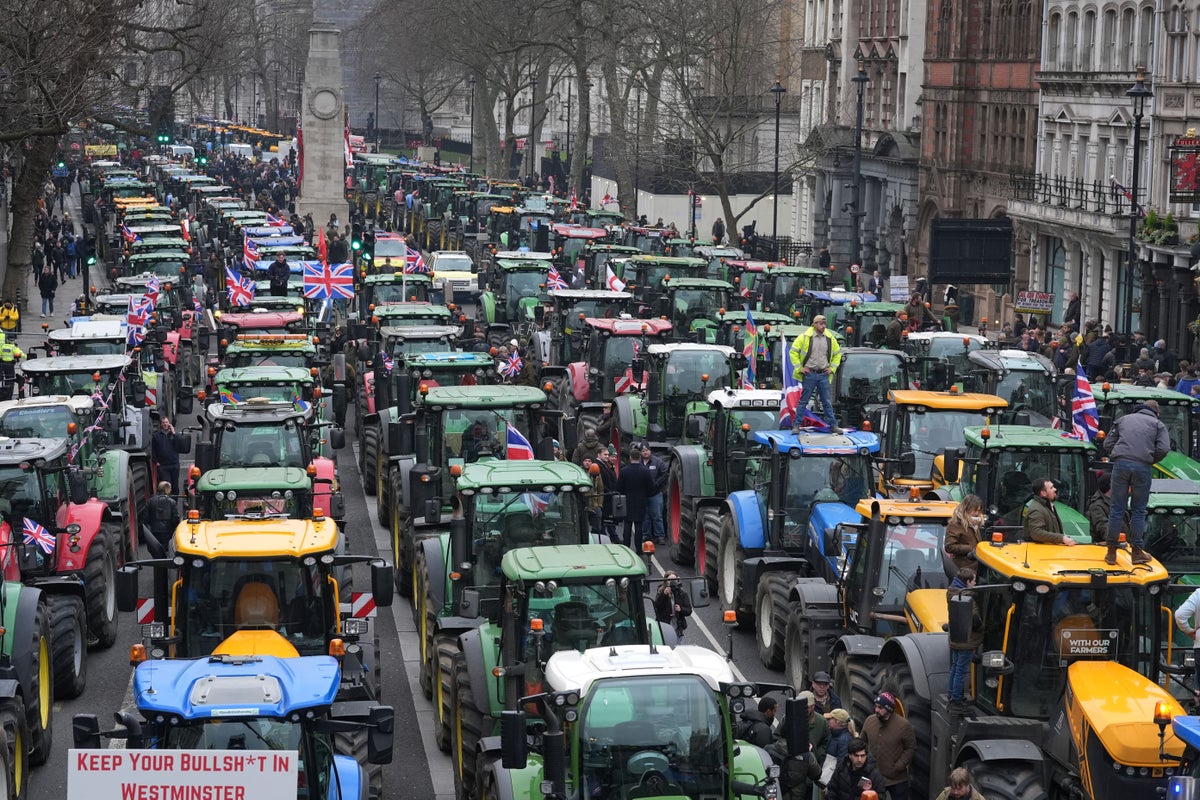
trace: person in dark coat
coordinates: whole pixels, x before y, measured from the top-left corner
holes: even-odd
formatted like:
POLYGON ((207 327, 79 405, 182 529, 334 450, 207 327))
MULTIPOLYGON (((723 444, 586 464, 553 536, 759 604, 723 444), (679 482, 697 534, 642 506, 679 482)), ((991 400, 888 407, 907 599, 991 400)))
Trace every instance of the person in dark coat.
POLYGON ((690 597, 675 571, 667 571, 654 599, 655 619, 661 623, 670 623, 674 629, 681 644, 687 625, 686 618, 691 615, 693 609, 690 597))
POLYGON ((599 467, 604 489, 604 500, 602 508, 602 529, 604 534, 609 537, 610 541, 616 541, 615 534, 616 527, 613 518, 613 508, 612 497, 616 492, 617 478, 613 463, 615 449, 610 445, 598 453, 596 463, 599 467))
POLYGON ((874 758, 868 753, 867 743, 861 738, 856 737, 851 739, 847 746, 847 756, 837 767, 826 789, 825 800, 860 800, 863 792, 868 790, 873 791, 882 799, 886 793, 886 782, 876 765, 874 758))
POLYGON ((168 554, 167 548, 180 521, 180 516, 176 499, 171 496, 172 484, 165 480, 158 483, 158 492, 151 501, 148 509, 149 535, 146 539, 146 544, 153 558, 166 558, 168 554))
POLYGON ((775 741, 773 722, 778 710, 778 704, 775 698, 768 696, 761 698, 756 708, 748 708, 740 714, 740 724, 736 737, 759 747, 766 748, 772 745, 775 741))
POLYGON ((947 591, 947 599, 948 603, 964 598, 971 603, 972 619, 971 629, 966 641, 956 641, 952 636, 949 642, 951 662, 948 683, 948 690, 951 711, 966 711, 969 707, 965 698, 966 686, 974 653, 982 641, 983 635, 982 621, 974 597, 974 589, 977 577, 976 571, 968 566, 960 569, 947 591))
POLYGON ((287 297, 288 285, 290 277, 290 269, 284 253, 278 253, 274 262, 271 263, 267 271, 270 284, 270 291, 272 296, 287 297))
POLYGON ((640 548, 642 532, 642 523, 654 481, 650 469, 641 461, 641 448, 635 445, 629 453, 629 461, 620 468, 617 480, 617 493, 625 496, 626 510, 622 543, 636 550, 640 548))
POLYGON ((1085 351, 1085 364, 1089 379, 1095 381, 1102 377, 1105 367, 1105 357, 1109 355, 1111 349, 1108 334, 1103 334, 1087 345, 1085 351))
POLYGON ((1073 324, 1075 330, 1078 330, 1080 325, 1081 303, 1079 296, 1076 292, 1070 292, 1068 304, 1063 317, 1063 324, 1073 324))
POLYGON ((1111 478, 1111 503, 1107 537, 1106 564, 1115 564, 1119 538, 1126 510, 1130 517, 1128 535, 1132 551, 1131 560, 1134 565, 1150 563, 1151 558, 1143 549, 1146 509, 1150 494, 1153 465, 1162 460, 1171 449, 1169 432, 1159 417, 1159 403, 1151 399, 1144 402, 1134 413, 1123 416, 1112 424, 1102 446, 1114 463, 1111 478))
POLYGON ((40 316, 44 319, 48 314, 53 315, 54 311, 54 299, 59 282, 57 277, 51 267, 47 264, 42 270, 38 278, 38 286, 42 302, 42 312, 40 316))
POLYGON ((152 443, 152 455, 160 482, 164 481, 173 486, 178 486, 180 462, 180 454, 187 451, 188 445, 184 436, 178 435, 169 419, 162 417, 160 421, 160 429, 153 434, 152 443))

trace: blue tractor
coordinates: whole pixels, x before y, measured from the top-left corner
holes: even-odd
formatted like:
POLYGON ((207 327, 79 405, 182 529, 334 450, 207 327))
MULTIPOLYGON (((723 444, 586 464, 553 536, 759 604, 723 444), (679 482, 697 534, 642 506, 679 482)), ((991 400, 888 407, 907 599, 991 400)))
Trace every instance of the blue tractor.
POLYGON ((735 610, 740 626, 754 621, 759 657, 768 668, 782 668, 790 594, 797 581, 833 582, 840 552, 824 534, 842 524, 861 521, 855 508, 859 501, 873 495, 872 458, 881 448, 874 433, 854 431, 838 435, 805 428, 797 435, 787 431, 757 431, 752 436, 759 450, 748 455, 745 484, 755 488, 732 492, 720 510, 719 541, 708 544, 718 553, 718 593, 723 611, 735 610))
POLYGON ((72 722, 75 748, 101 748, 104 738, 125 739, 127 749, 174 750, 237 750, 299 753, 298 798, 310 800, 357 800, 382 796, 381 765, 391 762, 394 731, 394 709, 367 701, 335 702, 341 680, 338 660, 329 656, 295 657, 217 655, 195 660, 153 660, 139 664, 134 675, 133 692, 137 708, 115 712, 117 728, 102 732, 95 714, 76 714, 72 722))

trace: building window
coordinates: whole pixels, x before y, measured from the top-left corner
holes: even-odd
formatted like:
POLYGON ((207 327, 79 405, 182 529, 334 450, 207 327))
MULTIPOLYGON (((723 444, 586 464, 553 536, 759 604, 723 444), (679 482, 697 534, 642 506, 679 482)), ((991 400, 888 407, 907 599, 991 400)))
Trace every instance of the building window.
POLYGON ((1065 283, 1066 263, 1066 252, 1063 240, 1057 237, 1046 236, 1044 240, 1045 244, 1044 251, 1045 255, 1044 268, 1044 291, 1055 294, 1055 307, 1051 318, 1061 318, 1063 290, 1065 283))
POLYGON ((1060 59, 1060 55, 1061 15, 1056 13, 1050 16, 1047 37, 1047 45, 1046 66, 1048 70, 1053 71, 1061 69, 1062 65, 1060 59))
POLYGON ((1104 14, 1103 20, 1102 39, 1103 48, 1099 60, 1100 64, 1099 71, 1112 71, 1116 66, 1118 56, 1117 47, 1117 13, 1115 9, 1107 9, 1104 14))
POLYGON ((1017 151, 1015 155, 1014 164, 1018 165, 1023 165, 1027 157, 1026 148, 1026 108, 1020 108, 1017 113, 1018 122, 1016 135, 1017 151))
POLYGON ((1020 0, 1017 8, 1014 44, 1010 55, 1020 59, 1033 58, 1040 58, 1040 52, 1031 52, 1033 48, 1030 43, 1038 44, 1038 36, 1033 36, 1030 29, 1031 21, 1031 0, 1020 0))
POLYGON ((989 164, 990 160, 987 153, 987 139, 989 108, 985 105, 979 105, 979 126, 978 124, 979 135, 978 152, 976 154, 976 162, 982 164, 989 164))
POLYGON ((951 55, 953 8, 951 0, 942 0, 939 9, 937 39, 937 55, 942 58, 947 58, 951 55))
POLYGON ((1138 43, 1138 60, 1134 67, 1140 65, 1145 66, 1153 72, 1153 66, 1150 62, 1154 33, 1154 8, 1148 5, 1141 8, 1138 43))
POLYGON ((993 50, 998 59, 1013 55, 1019 51, 1014 44, 1010 26, 1012 19, 1012 6, 1010 0, 1001 0, 999 8, 999 17, 993 50))
POLYGON ((990 55, 991 49, 991 22, 992 4, 991 0, 983 0, 983 5, 981 11, 981 34, 979 38, 981 50, 981 54, 985 57, 990 55))
POLYGON ((1063 62, 1061 66, 1064 71, 1074 71, 1079 69, 1077 58, 1078 36, 1078 15, 1074 11, 1067 15, 1063 44, 1063 62))
POLYGON ((1119 71, 1132 71, 1133 67, 1132 62, 1136 42, 1135 37, 1135 13, 1133 9, 1126 9, 1121 13, 1120 46, 1118 50, 1120 59, 1118 63, 1119 71))
POLYGON ((1085 13, 1084 19, 1083 34, 1079 59, 1079 69, 1087 73, 1095 70, 1094 58, 1095 54, 1096 20, 1096 15, 1094 11, 1090 10, 1085 13))

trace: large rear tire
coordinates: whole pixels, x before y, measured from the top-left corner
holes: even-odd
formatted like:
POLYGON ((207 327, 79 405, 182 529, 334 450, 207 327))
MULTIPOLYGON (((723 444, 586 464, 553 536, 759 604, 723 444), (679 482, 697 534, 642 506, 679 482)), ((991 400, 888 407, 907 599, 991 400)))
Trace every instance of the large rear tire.
POLYGON ((429 587, 428 567, 422 551, 418 551, 415 560, 416 580, 413 607, 413 617, 419 644, 419 683, 426 699, 432 700, 434 696, 434 682, 436 673, 430 666, 435 663, 432 653, 434 622, 438 611, 429 609, 428 595, 429 587))
POLYGON ((718 586, 717 570, 720 536, 720 516, 718 508, 711 506, 699 509, 695 536, 697 549, 694 564, 708 582, 710 590, 715 592, 718 586))
POLYGON ((406 508, 399 503, 402 491, 399 469, 390 470, 388 481, 391 500, 386 523, 392 533, 395 583, 397 595, 413 599, 414 595, 413 577, 414 571, 412 524, 406 508))
POLYGON ((0 729, 3 733, 9 779, 8 783, 18 800, 26 800, 29 796, 28 790, 29 764, 27 753, 28 734, 24 704, 19 697, 0 699, 0 729))
POLYGON ((452 704, 453 710, 453 720, 451 757, 453 761, 456 795, 459 800, 477 800, 477 752, 485 721, 484 715, 476 706, 477 702, 487 702, 487 698, 481 698, 477 701, 472 690, 465 656, 460 652, 454 656, 454 675, 452 704))
POLYGON ((1024 762, 1008 761, 994 761, 984 762, 978 759, 969 759, 963 765, 971 774, 974 785, 982 795, 990 800, 1047 800, 1048 796, 1039 771, 1032 765, 1024 762))
POLYGON ((376 496, 377 492, 376 477, 375 472, 377 465, 380 433, 377 423, 364 423, 362 434, 363 438, 360 454, 360 477, 363 483, 365 493, 369 496, 376 496))
POLYGON ((451 753, 452 737, 451 727, 454 713, 450 702, 453 691, 452 683, 454 679, 454 658, 458 651, 456 637, 449 634, 439 633, 434 635, 430 652, 431 672, 436 690, 433 700, 434 736, 438 748, 444 752, 451 753))
MULTIPOLYGON (((130 505, 135 511, 138 520, 146 519, 146 513, 152 492, 149 462, 142 460, 135 460, 130 463, 131 482, 134 502, 130 505)), ((140 531, 134 534, 133 554, 137 554, 137 543, 140 539, 140 531)), ((183 486, 172 487, 173 492, 177 494, 183 494, 183 486)))
POLYGON ((83 573, 89 637, 93 638, 95 647, 108 648, 115 642, 117 633, 117 612, 115 590, 116 561, 112 546, 113 538, 102 525, 88 550, 83 573))
POLYGON ((884 666, 881 684, 882 690, 891 693, 896 697, 898 705, 896 712, 906 718, 913 728, 916 744, 909 768, 911 792, 914 797, 925 797, 929 790, 932 737, 931 732, 931 709, 928 699, 918 696, 911 667, 907 662, 897 662, 884 666))
POLYGON ((43 600, 38 600, 33 627, 23 634, 29 637, 28 644, 33 656, 25 699, 26 717, 30 745, 29 756, 30 764, 36 766, 45 763, 49 757, 53 741, 53 674, 49 620, 50 615, 48 604, 43 600))
POLYGON ((735 528, 731 515, 723 515, 720 524, 720 547, 718 553, 718 594, 723 612, 733 610, 737 615, 737 627, 744 629, 750 626, 753 620, 754 612, 753 606, 748 606, 742 582, 742 564, 744 560, 744 552, 735 528))
POLYGON ((791 610, 788 596, 796 575, 790 572, 770 572, 760 578, 756 591, 756 622, 755 626, 756 644, 761 662, 770 669, 780 669, 784 664, 784 649, 787 625, 791 610))
POLYGON ((54 678, 54 695, 57 700, 71 699, 80 696, 86 688, 87 676, 87 623, 84 603, 81 597, 64 594, 46 594, 49 610, 51 650, 54 678))
MULTIPOLYGON (((807 617, 805 608, 799 603, 792 605, 789 615, 785 633, 784 654, 784 670, 787 683, 799 689, 807 688, 811 680, 807 666, 810 661, 810 655, 815 643, 812 621, 807 617)), ((827 644, 829 636, 837 637, 827 629, 821 629, 827 644)))
POLYGON ((0 729, 0 800, 17 800, 17 788, 13 781, 12 765, 7 740, 2 729, 0 729))
POLYGON ((671 464, 669 473, 666 503, 668 535, 670 542, 670 555, 673 562, 681 566, 692 566, 695 562, 696 509, 694 498, 683 495, 682 464, 677 458, 671 464))
POLYGON ((335 752, 353 757, 365 771, 367 777, 368 797, 372 800, 379 800, 383 795, 383 765, 369 764, 367 759, 368 755, 367 731, 364 727, 353 731, 337 732, 333 734, 333 740, 335 752))
POLYGON ((868 716, 874 713, 874 702, 879 690, 881 669, 873 659, 855 659, 844 651, 837 654, 834 661, 832 674, 834 690, 838 693, 859 729, 868 716))

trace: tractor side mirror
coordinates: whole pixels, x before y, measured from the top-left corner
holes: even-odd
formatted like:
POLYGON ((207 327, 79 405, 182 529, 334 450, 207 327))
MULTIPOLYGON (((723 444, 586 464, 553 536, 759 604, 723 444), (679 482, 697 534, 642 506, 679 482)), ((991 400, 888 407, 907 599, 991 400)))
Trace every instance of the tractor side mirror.
POLYGON ((431 524, 436 525, 441 523, 441 514, 442 506, 440 498, 429 498, 424 501, 424 517, 426 524, 431 524))
POLYGON ((386 562, 377 561, 371 563, 371 577, 372 595, 377 607, 391 607, 394 593, 394 567, 386 562))
POLYGON ((176 399, 176 409, 178 414, 189 414, 193 413, 194 405, 194 397, 189 393, 185 393, 179 395, 176 399))
POLYGON ((344 429, 340 427, 334 427, 330 429, 329 439, 329 443, 334 450, 340 450, 344 448, 346 443, 344 429))
POLYGON ((390 706, 372 706, 368 712, 368 731, 367 742, 368 748, 367 761, 371 764, 389 764, 392 760, 395 714, 394 709, 390 706))
POLYGON ((693 442, 698 441, 703 438, 706 432, 707 424, 707 417, 702 414, 691 414, 686 418, 685 427, 685 433, 687 438, 693 442))
POLYGON ((960 448, 946 448, 943 452, 943 474, 944 480, 948 483, 954 483, 958 481, 963 453, 960 448))
POLYGON ((72 470, 68 472, 68 485, 71 503, 75 505, 81 505, 87 503, 88 499, 88 492, 86 479, 83 473, 77 470, 72 470))
POLYGON ((336 520, 344 520, 345 514, 345 504, 343 496, 340 492, 334 492, 329 499, 329 513, 330 517, 336 520))
POLYGON ((124 613, 129 613, 135 610, 138 597, 138 575, 139 571, 137 567, 127 565, 119 568, 116 573, 115 591, 118 610, 124 613))
POLYGON ((688 592, 691 599, 693 608, 707 607, 710 603, 711 597, 707 579, 703 577, 692 578, 688 582, 688 592))
POLYGON ((899 473, 903 476, 913 476, 916 472, 916 454, 911 451, 900 453, 899 462, 899 473))
POLYGON ((501 752, 502 766, 508 770, 521 770, 527 766, 528 754, 527 727, 525 711, 503 710, 501 721, 501 752))
POLYGON ((334 421, 340 426, 344 426, 348 403, 347 396, 347 387, 342 383, 338 383, 333 386, 333 390, 332 409, 334 421))
POLYGON ((75 714, 72 721, 73 742, 75 748, 86 749, 98 749, 102 747, 99 721, 97 716, 93 714, 75 714))
POLYGON ((214 468, 216 461, 216 452, 215 445, 211 442, 199 442, 196 446, 196 451, 194 463, 200 470, 202 474, 214 468))
POLYGON ((145 405, 146 401, 146 387, 144 382, 140 380, 135 380, 131 383, 130 390, 130 401, 131 405, 140 407, 145 405))
POLYGON ((190 453, 192 449, 193 438, 190 433, 180 434, 180 440, 182 444, 179 451, 182 454, 190 453))

